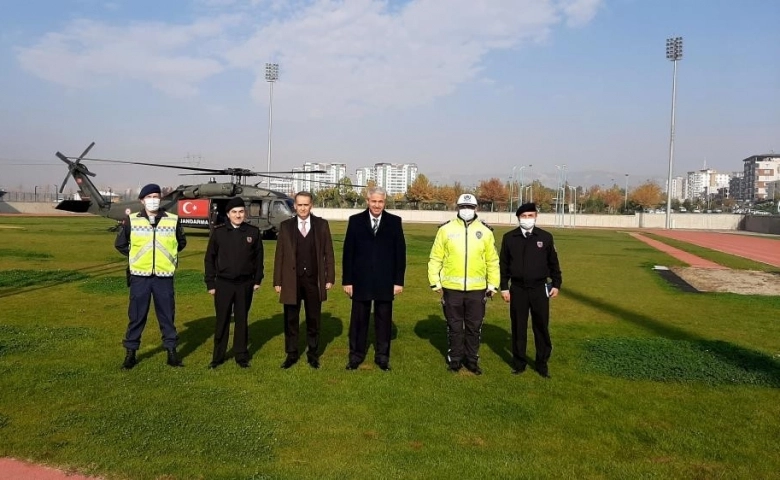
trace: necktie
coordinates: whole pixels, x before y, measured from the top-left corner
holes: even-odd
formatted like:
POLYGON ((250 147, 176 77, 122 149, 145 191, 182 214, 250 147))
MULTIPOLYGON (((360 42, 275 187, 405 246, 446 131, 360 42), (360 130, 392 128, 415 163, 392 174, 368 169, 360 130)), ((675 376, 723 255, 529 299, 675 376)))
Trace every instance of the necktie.
POLYGON ((379 219, 377 218, 372 218, 373 222, 373 228, 372 226, 373 234, 376 235, 378 229, 378 225, 379 219))
POLYGON ((306 230, 307 222, 306 223, 305 221, 301 223, 300 231, 303 237, 306 237, 307 233, 307 228, 306 230))

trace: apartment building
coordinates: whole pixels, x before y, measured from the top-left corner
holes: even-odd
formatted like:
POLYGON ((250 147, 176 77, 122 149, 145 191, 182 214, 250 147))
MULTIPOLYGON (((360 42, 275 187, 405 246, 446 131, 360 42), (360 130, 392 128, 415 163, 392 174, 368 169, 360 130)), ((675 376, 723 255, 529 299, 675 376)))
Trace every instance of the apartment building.
POLYGON ((385 163, 377 163, 372 167, 361 167, 356 172, 357 184, 365 185, 368 181, 373 180, 379 186, 384 187, 387 191, 388 195, 405 194, 409 187, 414 181, 418 174, 418 168, 416 164, 412 163, 399 164, 385 163))
POLYGON ((304 191, 315 192, 319 190, 332 187, 347 176, 346 171, 346 164, 342 163, 329 163, 307 162, 301 167, 293 168, 293 172, 297 172, 292 180, 292 188, 294 192, 304 191), (317 171, 323 171, 326 173, 314 173, 317 171))
POLYGON ((767 154, 763 155, 754 155, 743 160, 743 171, 745 200, 753 200, 751 201, 763 200, 771 197, 768 190, 768 184, 780 179, 780 155, 772 154, 767 154))

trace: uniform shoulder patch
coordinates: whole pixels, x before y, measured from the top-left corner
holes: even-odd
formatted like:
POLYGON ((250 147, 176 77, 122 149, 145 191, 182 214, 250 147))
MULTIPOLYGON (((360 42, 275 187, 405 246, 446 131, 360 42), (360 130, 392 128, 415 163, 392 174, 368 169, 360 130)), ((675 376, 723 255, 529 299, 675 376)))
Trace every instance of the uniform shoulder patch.
POLYGON ((484 221, 485 220, 480 219, 479 221, 486 227, 490 230, 492 231, 495 229, 484 221))

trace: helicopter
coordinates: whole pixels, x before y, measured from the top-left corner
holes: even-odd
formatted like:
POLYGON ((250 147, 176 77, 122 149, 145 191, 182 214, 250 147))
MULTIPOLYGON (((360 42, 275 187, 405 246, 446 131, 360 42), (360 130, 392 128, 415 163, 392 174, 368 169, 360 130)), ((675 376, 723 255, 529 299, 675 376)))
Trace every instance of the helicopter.
MULTIPOLYGON (((70 177, 73 177, 79 189, 79 199, 64 199, 55 208, 64 211, 95 214, 116 220, 118 225, 127 216, 141 210, 142 204, 137 200, 114 202, 104 197, 89 178, 97 176, 82 161, 92 161, 169 168, 199 172, 181 175, 201 175, 206 174, 230 176, 230 182, 216 182, 213 178, 207 183, 178 186, 161 198, 161 208, 178 215, 181 224, 186 227, 210 230, 227 220, 226 204, 232 198, 239 196, 245 200, 247 213, 246 222, 259 228, 266 239, 275 239, 282 221, 294 216, 294 200, 285 193, 244 183, 247 177, 286 178, 275 175, 291 175, 302 172, 275 172, 261 173, 242 168, 213 169, 128 161, 87 158, 86 156, 96 143, 92 142, 79 157, 69 157, 58 151, 55 155, 68 166, 68 172, 58 192, 62 193, 70 177)), ((322 169, 304 173, 325 173, 322 169)), ((329 184, 333 182, 312 181, 329 184)))

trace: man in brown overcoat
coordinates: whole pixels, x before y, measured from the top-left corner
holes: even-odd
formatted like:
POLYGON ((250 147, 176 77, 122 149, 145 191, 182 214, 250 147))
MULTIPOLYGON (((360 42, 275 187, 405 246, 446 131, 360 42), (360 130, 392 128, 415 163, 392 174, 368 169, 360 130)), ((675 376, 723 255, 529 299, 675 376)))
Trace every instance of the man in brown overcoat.
POLYGON ((283 222, 280 226, 277 242, 274 266, 274 287, 284 308, 284 325, 286 358, 280 367, 287 370, 299 360, 298 341, 301 302, 305 303, 305 311, 308 349, 307 358, 309 365, 316 370, 320 367, 319 356, 319 341, 321 308, 322 302, 327 299, 327 292, 335 282, 335 266, 333 246, 328 221, 310 214, 313 196, 307 192, 299 192, 295 197, 296 216, 283 222))

